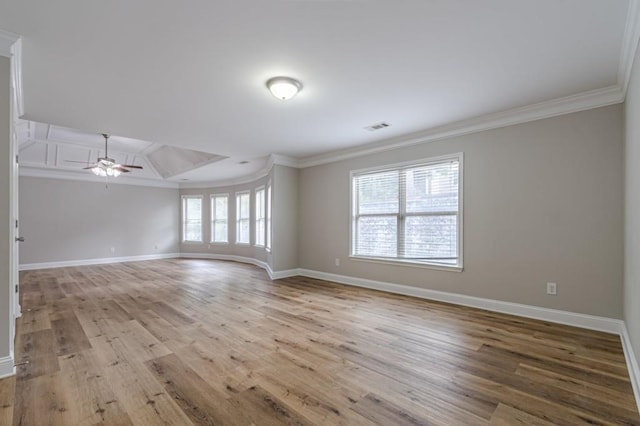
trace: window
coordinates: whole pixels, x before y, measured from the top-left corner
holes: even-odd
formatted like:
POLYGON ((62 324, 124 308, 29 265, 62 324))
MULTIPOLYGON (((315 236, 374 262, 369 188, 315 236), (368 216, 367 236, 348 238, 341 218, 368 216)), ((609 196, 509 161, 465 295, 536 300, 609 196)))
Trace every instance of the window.
POLYGON ((182 217, 183 225, 182 234, 183 242, 202 242, 202 196, 182 196, 182 217))
POLYGON ((255 195, 255 245, 261 247, 265 245, 265 187, 256 189, 255 195))
POLYGON ((352 234, 351 255, 355 257, 397 261, 454 268, 462 268, 462 205, 461 201, 462 163, 462 153, 456 155, 373 170, 352 172, 352 234))
POLYGON ((271 250, 271 186, 269 183, 266 190, 266 241, 265 246, 267 250, 271 250))
POLYGON ((250 244, 250 192, 236 193, 236 243, 241 244, 250 244))
POLYGON ((228 195, 226 194, 211 195, 211 242, 218 243, 228 243, 228 195))

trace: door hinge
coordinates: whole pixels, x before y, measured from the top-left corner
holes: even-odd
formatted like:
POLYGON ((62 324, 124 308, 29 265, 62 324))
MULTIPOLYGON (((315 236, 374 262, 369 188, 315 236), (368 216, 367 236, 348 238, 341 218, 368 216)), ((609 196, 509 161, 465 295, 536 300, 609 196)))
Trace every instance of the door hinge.
POLYGON ((17 284, 15 286, 15 293, 18 293, 19 289, 18 291, 19 288, 17 284))
POLYGON ((19 155, 16 155, 15 160, 16 164, 20 163, 19 162, 19 155))
POLYGON ((15 224, 16 230, 19 226, 19 222, 16 218, 15 224))

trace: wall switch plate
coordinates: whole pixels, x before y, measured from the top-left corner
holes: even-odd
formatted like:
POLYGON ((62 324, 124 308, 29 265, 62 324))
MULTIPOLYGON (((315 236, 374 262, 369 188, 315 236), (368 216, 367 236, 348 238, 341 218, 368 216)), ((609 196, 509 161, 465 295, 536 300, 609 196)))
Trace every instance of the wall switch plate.
POLYGON ((337 258, 335 260, 335 266, 340 266, 340 260, 341 259, 337 258))
POLYGON ((557 284, 553 282, 548 282, 547 285, 547 294, 550 295, 557 295, 557 284))
POLYGON ((111 247, 110 250, 110 251, 112 254, 115 253, 115 247, 111 247))

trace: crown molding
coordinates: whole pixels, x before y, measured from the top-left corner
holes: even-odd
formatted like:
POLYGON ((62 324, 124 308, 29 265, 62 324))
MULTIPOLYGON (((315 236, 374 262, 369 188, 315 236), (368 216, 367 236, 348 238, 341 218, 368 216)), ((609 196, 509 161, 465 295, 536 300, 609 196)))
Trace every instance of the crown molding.
MULTIPOLYGON (((33 177, 51 179, 71 180, 98 183, 105 183, 105 178, 96 176, 85 171, 74 171, 55 169, 50 167, 34 166, 26 164, 20 164, 19 169, 19 176, 24 177, 33 177)), ((178 189, 179 187, 178 183, 144 178, 139 178, 121 176, 107 180, 109 185, 118 184, 151 187, 178 189)))
POLYGON ((640 37, 640 0, 629 0, 628 8, 623 38, 620 55, 618 70, 618 84, 621 88, 625 97, 629 82, 634 61, 635 55, 640 37))
POLYGON ((4 30, 0 30, 0 56, 11 58, 13 55, 12 47, 20 38, 18 35, 4 30))
POLYGON ((528 122, 619 103, 624 102, 624 94, 620 86, 615 85, 604 88, 593 90, 522 107, 507 110, 453 123, 405 136, 367 145, 360 148, 347 149, 300 159, 296 162, 296 167, 303 168, 335 162, 356 157, 378 153, 405 147, 459 136, 528 122))
POLYGON ((270 173, 274 165, 298 168, 298 160, 283 155, 275 154, 271 154, 268 158, 264 166, 259 170, 249 175, 237 178, 222 180, 184 183, 180 183, 180 189, 195 189, 219 187, 246 184, 264 178, 270 173))

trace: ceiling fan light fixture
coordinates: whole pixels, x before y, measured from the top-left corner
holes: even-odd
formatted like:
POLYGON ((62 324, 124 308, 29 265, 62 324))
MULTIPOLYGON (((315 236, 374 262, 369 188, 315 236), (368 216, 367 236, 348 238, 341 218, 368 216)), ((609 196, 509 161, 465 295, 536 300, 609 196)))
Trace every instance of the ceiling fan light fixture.
POLYGON ((102 164, 98 165, 94 166, 96 167, 91 168, 91 170, 96 176, 103 177, 118 177, 121 173, 121 171, 111 166, 106 166, 102 164))
POLYGON ((266 83, 267 86, 273 95, 277 98, 281 100, 287 100, 292 98, 302 89, 302 85, 299 81, 289 77, 280 76, 278 77, 274 77, 268 80, 266 83))

